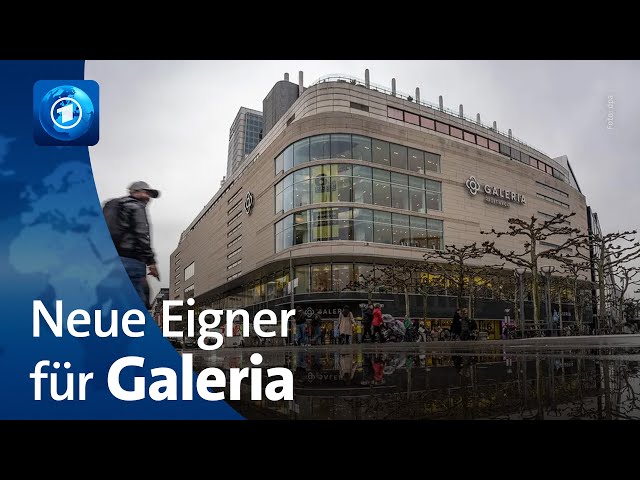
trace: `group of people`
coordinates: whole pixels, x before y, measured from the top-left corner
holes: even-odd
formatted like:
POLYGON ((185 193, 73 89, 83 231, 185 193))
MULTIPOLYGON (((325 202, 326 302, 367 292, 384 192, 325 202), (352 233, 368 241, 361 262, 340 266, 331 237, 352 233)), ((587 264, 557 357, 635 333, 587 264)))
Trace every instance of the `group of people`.
POLYGON ((344 306, 340 311, 338 319, 328 331, 322 327, 322 318, 316 312, 310 320, 301 306, 296 306, 295 323, 295 332, 291 343, 302 346, 321 345, 328 332, 330 344, 351 344, 355 342, 359 343, 364 342, 367 338, 372 342, 385 342, 382 332, 383 318, 380 304, 369 304, 363 313, 362 321, 356 321, 352 311, 348 306, 344 306))
MULTIPOLYGON (((333 321, 333 326, 322 326, 322 318, 316 312, 310 320, 301 306, 297 306, 295 318, 295 329, 291 343, 302 346, 315 345, 322 345, 327 337, 330 344, 375 343, 384 343, 387 339, 383 333, 384 320, 380 304, 367 304, 363 312, 361 321, 356 319, 348 306, 344 306, 341 310, 337 321, 333 321)), ((443 330, 448 336, 441 338, 437 329, 429 330, 417 319, 411 320, 407 317, 404 322, 404 341, 430 341, 434 339, 432 335, 437 334, 436 339, 471 340, 477 337, 477 322, 470 317, 466 308, 456 310, 449 330, 443 330)))

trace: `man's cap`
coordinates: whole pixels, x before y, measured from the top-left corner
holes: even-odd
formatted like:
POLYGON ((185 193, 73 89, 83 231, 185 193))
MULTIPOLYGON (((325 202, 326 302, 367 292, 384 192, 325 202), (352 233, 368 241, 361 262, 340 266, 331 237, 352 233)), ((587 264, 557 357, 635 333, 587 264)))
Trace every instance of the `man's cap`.
POLYGON ((130 185, 129 190, 130 192, 139 191, 147 191, 152 198, 158 198, 161 193, 157 190, 151 188, 149 184, 143 181, 136 181, 130 185))

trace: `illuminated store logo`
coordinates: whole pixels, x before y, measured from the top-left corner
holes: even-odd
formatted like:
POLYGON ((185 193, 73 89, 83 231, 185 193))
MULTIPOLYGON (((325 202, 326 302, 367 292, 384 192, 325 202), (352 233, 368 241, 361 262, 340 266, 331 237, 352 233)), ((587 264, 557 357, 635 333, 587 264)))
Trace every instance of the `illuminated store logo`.
POLYGON ((247 192, 245 199, 244 207, 247 214, 250 215, 252 211, 254 203, 254 197, 252 193, 251 192, 247 192))
POLYGON ((510 207, 512 203, 526 204, 525 196, 507 189, 493 186, 489 184, 481 185, 474 176, 470 176, 465 183, 471 195, 475 196, 479 191, 483 190, 485 202, 505 207, 510 207))

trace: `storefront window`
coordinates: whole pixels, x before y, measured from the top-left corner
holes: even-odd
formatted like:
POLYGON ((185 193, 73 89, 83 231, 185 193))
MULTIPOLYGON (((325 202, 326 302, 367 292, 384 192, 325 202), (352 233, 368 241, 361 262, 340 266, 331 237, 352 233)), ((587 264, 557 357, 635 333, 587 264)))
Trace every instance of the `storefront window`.
POLYGON ((354 235, 354 240, 358 241, 373 242, 373 211, 366 209, 357 209, 353 209, 354 235))
POLYGON ((284 221, 283 228, 283 234, 284 238, 283 242, 283 246, 285 249, 291 247, 293 244, 293 215, 289 215, 282 220, 284 221))
POLYGON ((391 213, 386 212, 374 211, 374 242, 380 243, 391 244, 392 242, 391 215, 391 213))
POLYGON ((330 158, 330 135, 318 135, 310 138, 310 160, 312 161, 326 159, 330 158))
POLYGON ((285 293, 285 288, 289 280, 289 276, 288 272, 276 272, 276 298, 284 297, 285 293))
POLYGON ((293 145, 290 145, 284 152, 284 171, 286 171, 290 170, 293 166, 293 145))
POLYGON ((283 182, 281 181, 276 184, 275 189, 275 214, 279 213, 283 211, 283 182))
POLYGON ((294 143, 294 165, 298 165, 309 161, 309 138, 307 138, 294 143))
POLYGON ((443 249, 443 221, 439 220, 360 208, 340 207, 338 208, 322 208, 303 211, 286 217, 275 224, 275 234, 276 252, 297 245, 320 241, 332 241, 336 240, 370 242, 427 248, 443 249))
POLYGON ((352 158, 351 146, 351 135, 347 134, 331 134, 331 158, 339 159, 344 158, 348 159, 352 158))
POLYGON ((427 152, 425 152, 425 170, 427 171, 440 172, 440 155, 435 154, 427 152))
POLYGON ((275 274, 272 273, 268 278, 266 288, 266 296, 267 300, 271 300, 275 298, 276 296, 276 289, 275 274))
POLYGON ((310 193, 309 170, 308 168, 304 168, 294 173, 294 194, 293 203, 294 207, 298 207, 310 204, 310 193))
POLYGON ((409 196, 410 210, 416 212, 422 213, 426 213, 425 191, 411 188, 409 191, 409 196))
POLYGON ((389 182, 390 180, 390 172, 379 169, 373 169, 373 204, 376 205, 391 207, 391 190, 389 182))
POLYGON ((287 175, 283 180, 283 209, 285 212, 293 208, 293 175, 287 175))
MULTIPOLYGON (((391 166, 419 173, 423 173, 427 171, 440 171, 440 157, 437 155, 400 145, 360 135, 356 135, 336 133, 329 135, 320 135, 302 139, 292 144, 274 159, 276 174, 284 170, 285 172, 296 166, 301 165, 307 162, 333 158, 338 159, 351 159, 375 163, 386 166, 391 166)), ((475 135, 465 132, 467 141, 475 141, 475 135)), ((495 149, 499 149, 499 145, 495 142, 495 149)), ((433 121, 424 119, 428 123, 433 121)), ((493 148, 490 143, 488 148, 493 148)))
POLYGON ((427 248, 439 249, 443 249, 443 222, 440 220, 431 219, 427 219, 427 227, 428 239, 427 248))
POLYGON ((416 172, 423 174, 424 172, 424 152, 419 150, 408 148, 408 170, 416 172))
POLYGON ((353 281, 353 264, 332 264, 333 286, 333 290, 339 292, 345 290, 347 286, 353 281))
POLYGON ((409 201, 407 183, 408 185, 408 176, 403 174, 391 173, 391 177, 392 207, 405 210, 409 210, 409 201))
POLYGON ((427 210, 435 210, 442 211, 441 196, 441 183, 439 182, 427 179, 426 182, 426 204, 427 210))
POLYGON ((345 208, 343 207, 338 209, 337 218, 337 232, 339 240, 353 240, 353 224, 351 218, 352 212, 352 208, 345 208))
POLYGON ((393 228, 393 244, 406 246, 410 246, 409 215, 395 214, 395 212, 392 216, 393 228))
POLYGON ((352 135, 352 157, 354 160, 371 161, 372 159, 372 143, 371 138, 356 135, 352 135))
POLYGON ((390 166, 389 146, 388 142, 386 142, 379 140, 373 139, 372 142, 373 163, 382 164, 380 165, 390 166))
POLYGON ((326 292, 331 291, 332 287, 331 282, 331 264, 321 264, 317 265, 311 265, 311 292, 326 292))
POLYGON ((337 238, 336 225, 335 218, 337 214, 337 208, 321 208, 311 210, 310 235, 311 242, 333 240, 337 238))
POLYGON ((295 293, 300 294, 305 293, 309 293, 309 265, 302 265, 294 267, 294 277, 298 279, 298 284, 295 289, 295 293))
POLYGON ((353 181, 353 198, 354 202, 370 204, 372 203, 372 184, 371 177, 372 173, 370 167, 354 166, 353 171, 354 178, 353 181))
MULTIPOLYGON (((370 279, 373 271, 373 265, 361 264, 355 264, 354 272, 354 276, 355 280, 362 284, 365 279, 370 279)), ((365 288, 360 288, 361 292, 365 288)))
POLYGON ((394 144, 390 144, 390 152, 391 166, 402 169, 407 170, 407 147, 399 145, 394 144))
POLYGON ((329 202, 331 197, 331 191, 334 186, 331 181, 330 172, 330 165, 318 165, 320 166, 311 167, 310 171, 311 173, 311 203, 320 203, 329 202))
POLYGON ((331 181, 333 186, 334 182, 336 187, 331 193, 332 202, 352 202, 352 166, 347 164, 333 164, 331 167, 331 181))
POLYGON ((425 218, 411 216, 410 218, 411 236, 411 246, 418 247, 427 248, 427 232, 426 228, 427 222, 425 218))
POLYGON ((295 214, 294 217, 294 244, 298 245, 310 242, 309 241, 309 232, 308 217, 309 211, 303 211, 295 214))

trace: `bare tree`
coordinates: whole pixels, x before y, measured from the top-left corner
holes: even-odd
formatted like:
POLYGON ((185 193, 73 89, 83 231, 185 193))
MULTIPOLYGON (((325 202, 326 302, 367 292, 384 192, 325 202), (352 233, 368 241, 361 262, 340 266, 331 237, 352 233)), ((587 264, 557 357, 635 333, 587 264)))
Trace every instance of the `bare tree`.
POLYGON ((635 241, 634 235, 638 232, 634 230, 632 231, 617 232, 606 234, 596 232, 581 236, 582 245, 587 248, 578 248, 574 256, 584 261, 591 261, 595 271, 599 297, 598 306, 598 328, 613 326, 608 322, 606 289, 608 283, 614 288, 614 273, 619 266, 640 258, 640 242, 635 241))
POLYGON ((631 286, 640 286, 640 267, 632 267, 622 264, 618 264, 613 271, 613 275, 616 280, 618 289, 614 290, 616 294, 615 300, 619 317, 619 322, 620 326, 624 322, 625 306, 625 294, 631 286))
POLYGON ((373 303, 373 294, 380 291, 384 284, 381 272, 379 267, 375 266, 371 270, 365 274, 360 274, 358 278, 348 283, 343 290, 354 291, 366 291, 367 295, 368 303, 373 303))
POLYGON ((425 261, 434 266, 437 272, 454 285, 456 289, 456 301, 457 308, 461 308, 465 307, 464 300, 465 287, 468 285, 470 293, 472 284, 475 284, 475 277, 489 274, 492 268, 496 268, 501 266, 494 266, 480 267, 471 265, 468 261, 481 259, 486 254, 486 250, 482 248, 478 248, 476 242, 458 247, 455 245, 445 245, 444 250, 430 250, 423 255, 425 261))
POLYGON ((407 261, 399 261, 391 265, 376 267, 380 274, 381 280, 383 285, 404 294, 405 304, 405 314, 408 318, 410 315, 409 292, 415 285, 416 274, 419 270, 419 266, 415 263, 407 261))
POLYGON ((423 304, 423 317, 426 321, 428 317, 428 296, 440 294, 445 295, 447 290, 446 287, 446 278, 439 274, 434 264, 428 263, 424 263, 421 269, 418 273, 420 276, 416 291, 422 296, 423 304))
POLYGON ((581 233, 579 229, 570 227, 567 220, 575 215, 575 211, 567 215, 559 213, 553 218, 541 221, 536 216, 531 216, 530 220, 524 220, 517 218, 508 218, 509 225, 508 230, 499 232, 492 228, 490 232, 480 231, 486 235, 494 235, 497 239, 506 235, 523 239, 523 250, 517 253, 513 251, 504 251, 496 247, 494 242, 487 241, 482 244, 488 252, 518 267, 524 267, 530 270, 534 312, 534 326, 538 331, 540 323, 540 281, 538 267, 539 259, 559 259, 566 255, 562 251, 566 251, 578 241, 577 235, 581 233), (563 242, 554 246, 542 246, 541 241, 548 245, 550 239, 563 242))
MULTIPOLYGON (((561 257, 557 259, 562 263, 561 270, 565 274, 564 283, 569 287, 571 294, 571 300, 574 306, 574 312, 576 324, 579 330, 582 330, 583 310, 584 297, 580 294, 583 289, 581 287, 585 282, 581 279, 585 278, 591 267, 591 262, 577 258, 561 257)), ((579 243, 574 246, 577 253, 583 246, 579 243)))

